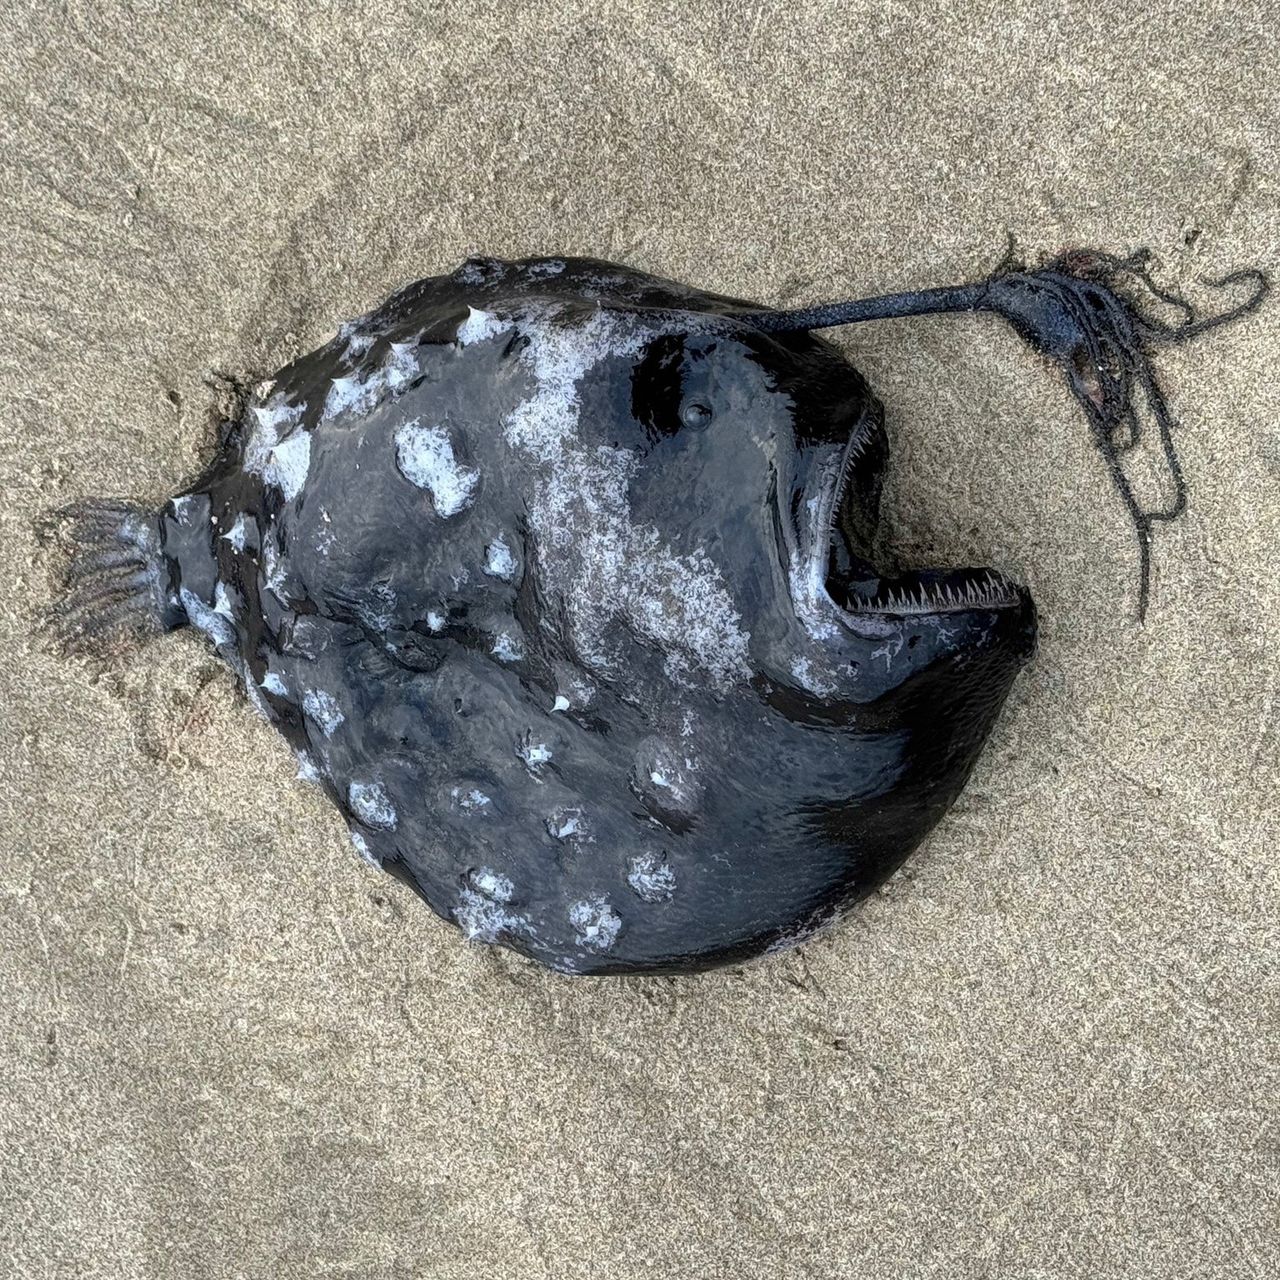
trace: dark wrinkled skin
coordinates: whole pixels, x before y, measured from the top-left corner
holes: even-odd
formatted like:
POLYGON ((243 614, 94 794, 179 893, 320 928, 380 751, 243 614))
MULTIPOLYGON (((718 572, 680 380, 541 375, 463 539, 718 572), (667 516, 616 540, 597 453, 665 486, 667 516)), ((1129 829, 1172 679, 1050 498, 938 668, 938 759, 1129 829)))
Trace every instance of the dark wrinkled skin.
MULTIPOLYGON (((591 260, 474 261, 449 276, 418 282, 273 379, 265 410, 311 434, 304 481, 291 498, 283 464, 263 463, 257 398, 206 474, 160 516, 169 625, 202 624, 337 804, 373 859, 408 883, 444 918, 568 973, 690 972, 800 941, 884 880, 922 840, 958 795, 1035 636, 1030 596, 1000 578, 960 573, 888 580, 869 567, 886 446, 880 405, 837 349, 808 333, 763 335, 741 317, 757 308, 591 260), (441 515, 435 489, 410 482, 398 442, 439 428, 447 434, 456 475, 475 475, 469 506, 441 515), (335 379, 370 375, 366 400, 321 421, 335 379), (514 563, 509 582, 482 569, 494 540, 505 541, 514 563), (604 346, 577 366, 552 357, 580 345, 584 327, 604 346)), ((437 432, 417 458, 439 461, 437 432)))

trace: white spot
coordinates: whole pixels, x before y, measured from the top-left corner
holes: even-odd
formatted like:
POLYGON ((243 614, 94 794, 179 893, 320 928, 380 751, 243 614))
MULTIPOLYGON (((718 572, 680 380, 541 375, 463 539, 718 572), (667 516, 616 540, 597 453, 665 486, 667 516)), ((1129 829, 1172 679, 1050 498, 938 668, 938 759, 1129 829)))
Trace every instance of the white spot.
POLYGON ((801 687, 819 696, 827 696, 833 692, 833 686, 819 674, 813 670, 812 664, 808 658, 803 656, 798 656, 793 661, 791 667, 791 673, 801 687))
POLYGON ((615 943, 621 927, 621 919, 602 894, 589 899, 581 900, 572 904, 568 912, 568 919, 575 931, 576 939, 579 945, 594 950, 603 951, 610 949, 615 943))
POLYGON ((363 861, 370 866, 377 869, 382 867, 382 860, 372 853, 368 844, 362 834, 356 831, 350 831, 349 833, 352 844, 363 861))
POLYGON ((437 513, 446 518, 459 514, 473 503, 480 472, 459 463, 455 457, 452 441, 447 430, 440 426, 423 427, 418 419, 399 428, 395 437, 397 465, 404 476, 412 483, 430 493, 437 513))
POLYGON ((562 274, 566 268, 566 263, 559 259, 548 259, 543 261, 530 264, 527 269, 527 274, 533 278, 543 278, 562 274))
POLYGON ((359 377, 354 375, 332 378, 321 415, 321 421, 326 422, 344 413, 350 413, 360 416, 370 411, 380 399, 384 386, 381 379, 359 377))
POLYGON ((516 577, 517 564, 510 548, 500 534, 486 548, 484 571, 487 575, 507 581, 511 581, 516 577))
POLYGON ((569 699, 563 695, 558 694, 555 699, 551 709, 554 712, 562 712, 568 710, 571 704, 569 699))
POLYGON ((551 760, 553 753, 546 743, 534 742, 530 734, 526 734, 516 752, 530 771, 536 771, 551 760))
POLYGON ((445 629, 446 623, 446 619, 443 614, 434 610, 432 610, 427 613, 425 620, 430 631, 434 634, 439 634, 445 629))
POLYGON ((486 258, 466 260, 453 274, 460 282, 471 285, 480 285, 491 279, 500 279, 506 274, 505 265, 496 259, 486 258))
POLYGON ((567 808, 556 810, 546 820, 546 826, 550 835, 559 840, 568 840, 578 837, 587 838, 588 828, 582 809, 567 808))
POLYGON ((695 807, 702 795, 702 789, 693 760, 676 752, 659 738, 646 738, 637 747, 633 777, 634 784, 640 793, 647 792, 662 809, 688 811, 695 807))
MULTIPOLYGON (((180 600, 192 624, 204 633, 220 648, 234 648, 237 639, 235 627, 230 620, 229 606, 225 612, 220 608, 212 608, 183 586, 180 590, 180 600)), ((215 592, 215 599, 221 591, 220 604, 226 603, 225 588, 219 583, 215 592)))
POLYGON ((664 858, 652 853, 645 853, 633 859, 628 877, 628 883, 637 895, 648 904, 671 899, 677 884, 675 874, 664 858))
POLYGON ((309 433, 301 432, 282 442, 273 449, 270 462, 264 472, 264 479, 278 487, 287 501, 296 498, 302 489, 309 470, 311 437, 309 433))
POLYGON ((305 782, 318 785, 322 775, 313 758, 305 751, 298 751, 297 755, 298 767, 296 778, 305 782))
POLYGON ((234 613, 226 587, 223 582, 219 581, 215 583, 215 602, 213 608, 214 612, 219 614, 226 618, 234 621, 234 613))
POLYGON ((305 715, 315 723, 326 737, 330 736, 345 719, 335 698, 326 691, 319 689, 307 690, 304 695, 302 704, 305 715))
POLYGON ((229 530, 221 536, 231 544, 237 551, 243 551, 245 547, 247 523, 245 515, 241 514, 229 530))
POLYGON ((277 672, 268 672, 261 682, 261 687, 276 696, 281 697, 288 697, 289 691, 282 677, 277 672))
POLYGON ((183 526, 189 526, 196 509, 194 497, 188 494, 172 499, 170 505, 179 524, 183 526))
POLYGON ((511 880, 487 867, 482 867, 468 874, 471 884, 479 893, 496 902, 506 903, 510 902, 515 890, 511 880))
POLYGON ((468 812, 483 809, 492 803, 489 796, 477 789, 471 789, 464 792, 461 788, 454 787, 451 792, 451 797, 456 803, 459 809, 468 812))
POLYGON ((384 787, 379 783, 352 782, 348 789, 348 803, 355 815, 367 826, 378 829, 391 830, 397 826, 397 813, 384 787))
POLYGON ((518 638, 514 638, 509 634, 504 632, 496 636, 490 652, 504 662, 518 662, 524 657, 523 647, 518 638))
POLYGON ((642 329, 631 316, 602 309, 575 323, 548 306, 540 317, 531 305, 531 320, 521 328, 529 341, 518 357, 532 372, 536 386, 533 395, 515 407, 502 423, 506 440, 525 458, 530 470, 529 515, 547 594, 564 602, 572 647, 587 666, 608 672, 620 661, 612 636, 631 633, 666 653, 667 677, 683 684, 702 672, 722 691, 750 677, 748 634, 716 562, 701 548, 682 553, 669 546, 656 527, 633 521, 628 488, 638 463, 632 450, 587 444, 579 430, 581 377, 604 360, 634 356, 652 336, 652 326, 642 329))
POLYGON ((374 336, 363 330, 362 326, 367 318, 361 317, 355 320, 339 323, 335 336, 336 340, 345 342, 345 352, 349 359, 356 357, 367 351, 374 341, 374 336))
POLYGON ((527 932, 529 924, 527 917, 513 914, 502 904, 469 887, 464 887, 459 894, 458 904, 454 909, 454 916, 462 932, 469 940, 493 944, 505 932, 527 932))
POLYGON ((486 311, 469 307, 467 317, 458 328, 456 340, 461 347, 493 338, 510 329, 510 323, 486 311))
POLYGON ((254 425, 245 451, 244 466, 246 471, 261 476, 265 482, 279 488, 287 500, 292 500, 300 492, 308 472, 311 442, 309 433, 298 429, 304 410, 303 406, 289 406, 278 397, 264 405, 253 407, 254 425))
POLYGON ((264 584, 283 604, 287 604, 286 593, 286 571, 284 561, 279 552, 276 542, 276 535, 274 529, 268 533, 262 548, 262 564, 264 584))
POLYGON ((369 595, 374 598, 359 601, 356 606, 360 618, 373 630, 380 633, 388 631, 392 626, 397 599, 394 589, 386 582, 373 582, 369 584, 369 595))

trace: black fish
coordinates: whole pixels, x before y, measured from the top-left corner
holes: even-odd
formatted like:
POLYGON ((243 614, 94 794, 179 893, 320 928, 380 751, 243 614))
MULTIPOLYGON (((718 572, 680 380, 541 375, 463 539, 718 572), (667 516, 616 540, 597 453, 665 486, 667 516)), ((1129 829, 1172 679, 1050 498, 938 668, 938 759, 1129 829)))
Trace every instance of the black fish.
POLYGON ((1159 427, 1183 499, 1164 406, 1144 353, 1151 339, 1184 337, 1227 316, 1157 327, 1110 287, 1121 275, 1148 281, 1142 261, 1076 253, 1035 272, 1005 269, 983 283, 795 312, 768 311, 592 259, 469 260, 450 275, 416 282, 256 389, 205 474, 157 512, 93 499, 68 508, 75 545, 61 635, 73 650, 117 632, 199 627, 344 814, 360 853, 403 879, 470 938, 509 946, 561 972, 692 972, 800 942, 893 872, 958 795, 1015 676, 1032 651, 1036 624, 1030 594, 993 569, 884 574, 870 562, 887 447, 880 405, 847 359, 809 330, 856 320, 943 310, 996 310, 1064 368, 1135 521, 1145 566, 1151 523, 1177 511, 1142 512, 1118 465, 1144 399, 1159 427))

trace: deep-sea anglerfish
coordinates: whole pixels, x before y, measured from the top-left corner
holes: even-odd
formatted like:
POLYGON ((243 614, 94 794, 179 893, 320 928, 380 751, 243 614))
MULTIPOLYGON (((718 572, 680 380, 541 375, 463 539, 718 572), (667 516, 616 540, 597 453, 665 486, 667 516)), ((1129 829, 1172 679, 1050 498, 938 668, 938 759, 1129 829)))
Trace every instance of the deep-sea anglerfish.
POLYGON ((863 320, 940 311, 994 310, 1063 369, 1139 534, 1144 608, 1151 527, 1181 511, 1185 491, 1148 350, 1258 305, 1267 283, 1253 271, 1220 281, 1252 285, 1250 298, 1229 313, 1204 319, 1150 282, 1143 259, 1077 252, 1034 271, 1005 267, 981 283, 786 312, 707 293, 588 259, 469 260, 451 274, 414 283, 248 393, 206 472, 160 508, 85 499, 64 511, 73 551, 56 626, 69 649, 190 625, 204 633, 346 819, 357 851, 405 881, 470 939, 509 946, 562 973, 691 972, 802 942, 888 876, 935 825, 960 791, 1036 635, 1030 594, 996 569, 886 571, 876 566, 878 504, 888 451, 881 407, 854 366, 811 330, 863 320), (1124 478, 1121 455, 1150 420, 1159 428, 1176 491, 1167 508, 1144 511, 1124 478), (1161 323, 1117 290, 1121 281, 1144 284, 1180 314, 1161 323))

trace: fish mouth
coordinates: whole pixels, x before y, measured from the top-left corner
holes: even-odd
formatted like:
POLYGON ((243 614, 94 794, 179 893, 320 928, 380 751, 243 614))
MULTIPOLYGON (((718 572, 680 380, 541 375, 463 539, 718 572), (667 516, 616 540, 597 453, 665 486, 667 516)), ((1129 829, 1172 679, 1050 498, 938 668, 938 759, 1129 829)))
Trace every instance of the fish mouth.
POLYGON ((883 446, 874 439, 874 425, 864 419, 845 446, 834 450, 817 472, 817 494, 806 503, 812 522, 809 537, 810 581, 821 580, 828 598, 850 617, 871 619, 918 618, 980 611, 991 612, 1026 609, 1028 591, 1003 573, 993 568, 923 569, 884 573, 873 565, 862 552, 874 532, 880 475, 887 460, 883 446))

